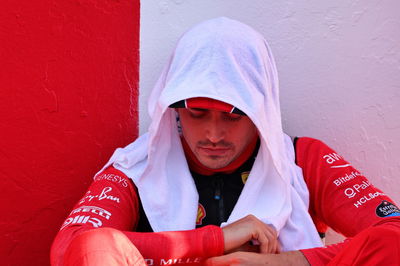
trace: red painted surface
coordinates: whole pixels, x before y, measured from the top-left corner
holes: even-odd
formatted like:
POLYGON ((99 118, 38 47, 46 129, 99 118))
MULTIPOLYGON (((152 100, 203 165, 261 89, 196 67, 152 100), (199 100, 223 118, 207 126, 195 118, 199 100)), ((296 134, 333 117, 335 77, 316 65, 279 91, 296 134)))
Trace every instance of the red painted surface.
POLYGON ((139 44, 139 0, 86 0, 62 1, 56 0, 24 1, 4 0, 0 9, 0 136, 0 251, 1 265, 48 265, 50 245, 60 225, 75 203, 82 195, 91 181, 94 174, 108 159, 116 147, 126 145, 137 136, 137 111, 139 44))

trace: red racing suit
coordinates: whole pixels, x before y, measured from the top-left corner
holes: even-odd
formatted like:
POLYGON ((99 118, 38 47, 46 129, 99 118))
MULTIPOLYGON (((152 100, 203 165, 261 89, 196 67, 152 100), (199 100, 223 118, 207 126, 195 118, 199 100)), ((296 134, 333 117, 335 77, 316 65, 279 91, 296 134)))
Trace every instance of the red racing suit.
MULTIPOLYGON (((62 265, 63 254, 74 237, 90 229, 102 227, 111 227, 122 231, 138 249, 149 265, 188 264, 196 264, 209 257, 222 255, 224 248, 223 234, 219 224, 226 220, 236 201, 245 182, 253 161, 252 157, 233 173, 220 177, 212 178, 192 172, 199 194, 199 206, 196 224, 198 228, 186 231, 166 232, 153 233, 141 205, 137 190, 132 181, 121 172, 111 167, 98 174, 86 193, 76 205, 62 226, 52 246, 51 259, 52 265, 62 265)), ((324 234, 329 227, 347 237, 343 242, 325 247, 301 250, 311 265, 325 265, 350 254, 352 258, 362 255, 371 263, 380 253, 367 252, 361 248, 363 243, 371 240, 371 234, 365 235, 368 230, 377 230, 377 246, 391 245, 390 234, 400 235, 400 211, 389 197, 375 187, 358 171, 333 150, 319 140, 303 137, 295 140, 296 163, 302 169, 304 178, 308 188, 310 201, 309 212, 320 235, 324 234), (386 233, 388 237, 381 237, 386 233)), ((397 259, 399 260, 400 249, 397 249, 397 259)))

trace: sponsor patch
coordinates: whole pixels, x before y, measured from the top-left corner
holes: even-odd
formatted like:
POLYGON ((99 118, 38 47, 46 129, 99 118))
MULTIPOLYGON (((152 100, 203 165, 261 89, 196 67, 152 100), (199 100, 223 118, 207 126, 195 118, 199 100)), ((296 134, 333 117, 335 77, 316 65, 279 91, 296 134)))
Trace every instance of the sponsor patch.
POLYGON ((249 171, 245 171, 247 172, 242 172, 241 175, 242 181, 244 185, 246 183, 250 173, 249 171))
POLYGON ((400 210, 397 206, 392 203, 385 200, 384 200, 377 206, 376 211, 376 215, 380 217, 385 217, 400 216, 400 210))
POLYGON ((344 194, 349 198, 352 198, 357 195, 357 193, 361 192, 369 187, 370 185, 369 181, 363 181, 362 183, 353 185, 352 187, 347 188, 344 190, 344 194))
POLYGON ((328 153, 330 154, 325 154, 323 157, 328 164, 331 164, 335 162, 344 159, 341 156, 336 153, 328 153))
POLYGON ((358 201, 354 203, 354 206, 357 208, 361 206, 370 200, 371 200, 379 196, 384 196, 385 194, 380 192, 376 192, 374 193, 370 193, 367 195, 362 196, 358 201))
POLYGON ((89 215, 78 215, 78 216, 67 218, 63 224, 60 230, 62 230, 67 226, 75 224, 84 224, 89 223, 93 225, 93 227, 97 228, 101 226, 102 226, 102 221, 99 219, 92 217, 89 215))
POLYGON ((92 213, 104 218, 105 218, 108 220, 109 220, 112 214, 108 211, 104 209, 94 206, 80 206, 72 211, 70 214, 71 215, 78 213, 92 213))
POLYGON ((202 204, 199 203, 198 208, 197 214, 196 225, 200 225, 202 224, 202 220, 206 217, 206 214, 205 209, 202 204))
POLYGON ((201 262, 201 258, 176 258, 164 259, 162 258, 159 263, 161 265, 169 265, 182 264, 186 265, 191 264, 197 264, 197 265, 201 262))
POLYGON ((80 201, 79 204, 84 204, 82 203, 90 202, 94 199, 96 199, 100 201, 103 200, 109 200, 114 201, 118 203, 120 203, 120 199, 119 198, 109 194, 112 190, 112 188, 110 187, 106 187, 99 193, 101 194, 93 195, 92 196, 91 191, 88 191, 85 195, 80 201))
POLYGON ((362 174, 356 171, 352 171, 350 174, 346 173, 346 175, 338 178, 333 181, 333 183, 337 186, 339 186, 349 181, 350 181, 359 176, 362 174))
POLYGON ((112 215, 109 211, 105 210, 105 209, 94 206, 80 206, 72 211, 69 216, 72 216, 78 214, 77 216, 67 218, 63 224, 60 230, 62 230, 67 226, 75 224, 84 224, 89 223, 93 225, 93 227, 97 228, 101 226, 102 226, 102 221, 99 219, 91 216, 94 214, 101 217, 106 219, 109 220, 112 215))
POLYGON ((324 158, 327 164, 328 163, 329 164, 331 168, 345 168, 351 166, 350 164, 345 162, 343 158, 343 157, 338 154, 334 152, 330 153, 323 156, 323 160, 324 158), (345 164, 335 165, 331 165, 334 163, 339 161, 343 161, 344 163, 345 164))
POLYGON ((128 188, 128 183, 127 179, 124 178, 118 175, 113 174, 109 173, 104 173, 97 175, 94 179, 95 181, 106 180, 116 183, 126 188, 127 186, 128 188))

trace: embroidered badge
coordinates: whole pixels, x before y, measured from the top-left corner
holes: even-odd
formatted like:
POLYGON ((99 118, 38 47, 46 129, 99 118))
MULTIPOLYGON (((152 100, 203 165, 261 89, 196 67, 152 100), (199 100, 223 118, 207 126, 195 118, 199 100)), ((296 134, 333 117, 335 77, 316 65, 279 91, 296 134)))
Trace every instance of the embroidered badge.
POLYGON ((249 171, 245 171, 247 172, 242 172, 241 175, 242 181, 244 185, 247 181, 248 177, 250 173, 249 171))
POLYGON ((383 201, 382 201, 380 205, 377 206, 376 211, 376 215, 380 217, 385 217, 400 216, 400 209, 392 203, 385 200, 383 201))
POLYGON ((204 207, 199 202, 197 214, 196 225, 202 225, 202 220, 206 217, 206 213, 204 207))

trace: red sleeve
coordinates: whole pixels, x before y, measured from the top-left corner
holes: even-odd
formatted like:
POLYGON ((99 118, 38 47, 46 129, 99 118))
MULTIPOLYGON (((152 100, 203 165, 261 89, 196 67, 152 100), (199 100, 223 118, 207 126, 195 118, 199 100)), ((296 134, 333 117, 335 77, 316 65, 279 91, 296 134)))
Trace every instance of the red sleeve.
MULTIPOLYGON (((364 230, 372 226, 384 226, 386 220, 394 221, 390 217, 400 216, 400 212, 391 199, 381 191, 375 187, 358 171, 333 150, 320 141, 310 138, 299 138, 296 144, 296 156, 297 164, 302 168, 304 177, 310 194, 310 202, 309 211, 319 232, 325 232, 328 226, 347 237, 352 237, 364 230)), ((344 242, 322 248, 317 248, 302 250, 311 265, 324 265, 328 262, 352 240, 347 238, 344 242)), ((396 220, 400 223, 400 219, 396 220)))
POLYGON ((74 237, 88 230, 103 227, 110 227, 123 231, 146 259, 153 262, 155 266, 162 261, 174 261, 179 262, 183 259, 197 262, 209 257, 220 255, 223 253, 223 239, 222 230, 216 226, 208 226, 198 229, 174 232, 146 233, 133 232, 137 225, 139 218, 139 201, 137 192, 133 183, 121 172, 110 166, 108 169, 96 176, 94 181, 85 194, 78 202, 63 224, 53 243, 51 251, 51 259, 52 265, 62 265, 63 254, 74 237))

